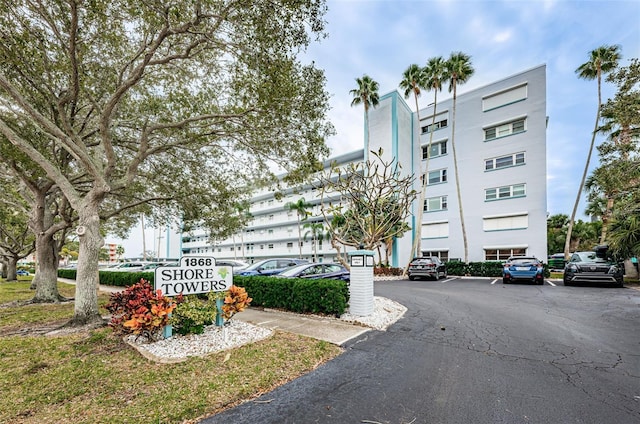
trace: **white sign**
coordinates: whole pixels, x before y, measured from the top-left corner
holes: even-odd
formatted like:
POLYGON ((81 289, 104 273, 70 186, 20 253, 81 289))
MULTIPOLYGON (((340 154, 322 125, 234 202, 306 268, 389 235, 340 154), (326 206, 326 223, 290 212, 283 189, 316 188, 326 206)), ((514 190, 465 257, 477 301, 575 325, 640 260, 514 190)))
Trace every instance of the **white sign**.
POLYGON ((180 294, 187 295, 191 294, 206 293, 213 291, 225 291, 229 289, 233 283, 233 275, 231 266, 215 266, 215 258, 198 256, 184 256, 180 259, 179 266, 160 266, 155 269, 155 281, 154 283, 156 290, 160 290, 163 295, 168 296, 176 296, 180 294))

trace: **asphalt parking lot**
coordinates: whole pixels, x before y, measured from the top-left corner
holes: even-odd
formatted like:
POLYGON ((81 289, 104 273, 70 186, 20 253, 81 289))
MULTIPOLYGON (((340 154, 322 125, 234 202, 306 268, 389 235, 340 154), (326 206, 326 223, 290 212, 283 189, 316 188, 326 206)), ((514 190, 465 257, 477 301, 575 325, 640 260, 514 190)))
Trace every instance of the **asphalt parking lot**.
POLYGON ((502 284, 501 279, 448 278, 437 281, 379 281, 375 283, 375 295, 392 299, 408 308, 403 317, 385 331, 369 331, 345 343, 345 353, 308 374, 250 401, 204 420, 205 424, 237 422, 284 423, 460 423, 489 424, 498 423, 640 423, 640 357, 637 353, 640 349, 640 293, 634 288, 617 288, 586 286, 565 287, 561 281, 548 280, 541 286, 530 284, 502 284))

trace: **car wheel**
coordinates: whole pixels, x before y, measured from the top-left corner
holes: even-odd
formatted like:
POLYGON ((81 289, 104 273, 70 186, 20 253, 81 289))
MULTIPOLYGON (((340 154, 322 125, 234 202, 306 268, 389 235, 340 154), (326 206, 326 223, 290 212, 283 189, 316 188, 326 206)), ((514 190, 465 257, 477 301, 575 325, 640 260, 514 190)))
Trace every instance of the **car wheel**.
POLYGON ((618 288, 623 288, 624 286, 623 282, 620 282, 616 284, 615 287, 618 288))
POLYGON ((503 278, 503 284, 509 284, 509 281, 507 279, 503 278))
POLYGON ((566 280, 564 282, 565 287, 566 286, 571 286, 572 284, 572 283, 566 280))
POLYGON ((414 281, 415 279, 415 277, 410 275, 408 276, 409 280, 414 281))
POLYGON ((542 281, 538 281, 537 284, 538 285, 543 285, 544 284, 544 280, 540 280, 542 281))

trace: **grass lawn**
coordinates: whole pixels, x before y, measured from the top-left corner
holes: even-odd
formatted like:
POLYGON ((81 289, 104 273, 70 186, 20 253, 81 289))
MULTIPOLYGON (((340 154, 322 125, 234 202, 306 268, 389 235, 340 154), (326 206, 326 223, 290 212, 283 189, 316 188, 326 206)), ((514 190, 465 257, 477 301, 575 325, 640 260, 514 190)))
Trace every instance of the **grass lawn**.
MULTIPOLYGON (((0 399, 0 423, 193 423, 224 408, 254 397, 310 371, 339 354, 340 348, 329 343, 291 334, 277 332, 270 338, 232 350, 169 365, 150 362, 106 328, 58 336, 46 336, 34 329, 62 324, 72 317, 74 304, 20 305, 15 301, 32 299, 33 293, 29 288, 31 276, 10 284, 0 279, 0 385, 2 392, 0 399)), ((64 296, 73 297, 75 286, 59 283, 59 290, 64 296)), ((108 295, 101 294, 99 301, 102 306, 108 301, 108 295)))

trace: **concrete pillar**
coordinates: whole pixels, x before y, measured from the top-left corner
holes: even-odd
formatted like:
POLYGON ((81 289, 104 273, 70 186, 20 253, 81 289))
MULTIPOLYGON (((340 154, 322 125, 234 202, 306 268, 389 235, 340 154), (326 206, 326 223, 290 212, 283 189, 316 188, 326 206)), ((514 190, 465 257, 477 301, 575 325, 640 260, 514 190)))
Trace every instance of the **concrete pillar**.
POLYGON ((374 252, 369 250, 358 250, 349 252, 350 266, 350 291, 349 312, 351 315, 362 316, 367 316, 372 314, 374 310, 374 303, 373 299, 374 295, 374 252))

